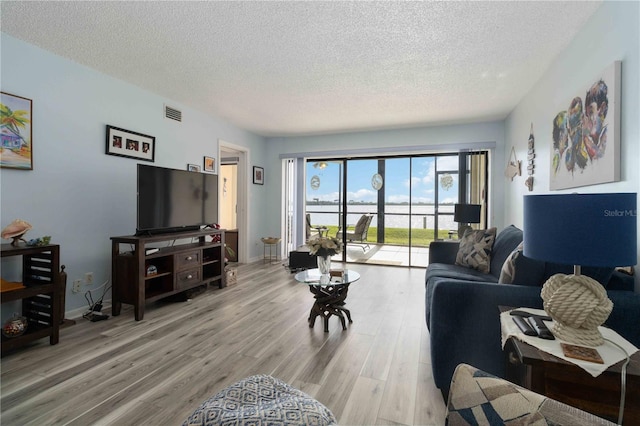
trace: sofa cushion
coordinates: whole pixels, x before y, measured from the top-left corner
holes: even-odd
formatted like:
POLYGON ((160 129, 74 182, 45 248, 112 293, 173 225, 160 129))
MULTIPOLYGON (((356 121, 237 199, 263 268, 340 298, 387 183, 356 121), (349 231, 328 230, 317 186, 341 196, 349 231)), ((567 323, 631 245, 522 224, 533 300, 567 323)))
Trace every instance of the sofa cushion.
POLYGON ((545 266, 544 262, 525 257, 523 254, 523 243, 521 242, 510 254, 505 261, 502 267, 498 281, 499 283, 535 286, 541 286, 544 282, 543 278, 544 274, 545 266))
POLYGON ((443 278, 460 280, 486 282, 493 280, 493 276, 465 266, 445 264, 437 263, 429 265, 426 272, 426 281, 429 282, 431 278, 443 278))
POLYGON ((490 270, 491 253, 496 234, 496 227, 483 230, 467 230, 461 240, 456 259, 456 265, 465 266, 479 271, 488 274, 490 270))
POLYGON ((523 241, 523 231, 513 225, 512 224, 498 233, 495 240, 491 255, 490 274, 494 274, 497 282, 503 265, 507 258, 519 244, 519 243, 523 241))

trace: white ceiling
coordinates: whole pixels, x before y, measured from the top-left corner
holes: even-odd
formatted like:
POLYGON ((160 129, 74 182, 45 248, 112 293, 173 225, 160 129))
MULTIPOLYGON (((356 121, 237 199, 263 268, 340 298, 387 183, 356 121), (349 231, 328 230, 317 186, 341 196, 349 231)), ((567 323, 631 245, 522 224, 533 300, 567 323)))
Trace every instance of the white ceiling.
POLYGON ((181 2, 165 1, 13 2, 1 1, 1 29, 5 33, 198 110, 221 117, 238 126, 265 136, 284 136, 475 122, 505 118, 602 3, 598 1, 538 2, 452 2, 317 2, 181 2))

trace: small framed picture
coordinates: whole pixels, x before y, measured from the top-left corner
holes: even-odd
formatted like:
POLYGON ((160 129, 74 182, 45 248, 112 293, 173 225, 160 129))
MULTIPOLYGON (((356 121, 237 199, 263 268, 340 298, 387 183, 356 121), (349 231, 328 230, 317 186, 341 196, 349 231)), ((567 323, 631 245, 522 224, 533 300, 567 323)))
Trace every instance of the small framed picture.
POLYGON ((193 164, 188 164, 187 166, 187 170, 190 171, 195 172, 199 172, 201 171, 201 167, 199 165, 193 164))
POLYGON ((263 185, 264 183, 264 170, 262 167, 254 166, 253 169, 253 183, 256 184, 263 185))
POLYGON ((155 137, 107 125, 106 128, 106 154, 130 158, 147 161, 154 162, 155 150, 155 137))
POLYGON ((204 158, 204 171, 209 172, 214 172, 215 174, 215 158, 206 156, 204 158))

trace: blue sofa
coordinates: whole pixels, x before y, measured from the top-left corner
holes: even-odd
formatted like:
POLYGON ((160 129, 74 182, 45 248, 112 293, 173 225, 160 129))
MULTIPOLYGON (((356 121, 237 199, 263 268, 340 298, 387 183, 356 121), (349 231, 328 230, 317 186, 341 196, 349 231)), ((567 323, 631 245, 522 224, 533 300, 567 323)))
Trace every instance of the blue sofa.
MULTIPOLYGON (((522 231, 512 225, 497 233, 491 252, 490 272, 486 274, 455 264, 458 245, 455 241, 437 241, 430 244, 429 265, 426 271, 426 322, 429 329, 432 369, 436 386, 446 395, 456 366, 461 363, 467 363, 499 377, 505 378, 505 363, 502 352, 499 313, 499 306, 542 308, 541 288, 547 278, 556 273, 572 273, 572 267, 541 262, 519 256, 520 262, 514 278, 514 284, 499 284, 500 271, 506 259, 522 240, 522 231)), ((640 294, 633 292, 634 284, 633 277, 611 269, 583 267, 582 273, 595 279, 604 285, 615 307, 604 325, 613 329, 636 346, 640 346, 640 294)))

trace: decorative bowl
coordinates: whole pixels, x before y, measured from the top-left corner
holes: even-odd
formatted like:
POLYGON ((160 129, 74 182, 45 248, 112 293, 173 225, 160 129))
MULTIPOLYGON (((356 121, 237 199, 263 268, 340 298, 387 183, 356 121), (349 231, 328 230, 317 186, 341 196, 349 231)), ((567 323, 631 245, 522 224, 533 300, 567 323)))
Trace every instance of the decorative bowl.
POLYGON ((276 244, 280 242, 281 240, 281 238, 277 237, 264 237, 260 239, 262 240, 262 242, 266 244, 276 244))
POLYGON ((27 319, 23 316, 16 314, 6 321, 3 325, 2 329, 2 333, 5 337, 10 338, 17 337, 21 335, 26 331, 28 324, 27 319))

